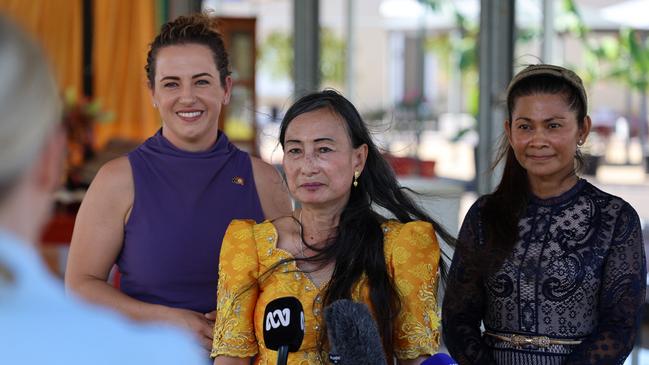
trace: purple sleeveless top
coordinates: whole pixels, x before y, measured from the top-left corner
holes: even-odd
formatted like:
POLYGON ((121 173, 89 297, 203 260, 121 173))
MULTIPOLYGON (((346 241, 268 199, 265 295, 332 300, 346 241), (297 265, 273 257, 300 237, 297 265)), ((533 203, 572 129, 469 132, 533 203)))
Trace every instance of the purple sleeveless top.
POLYGON ((161 130, 128 155, 133 175, 135 194, 132 211, 125 226, 123 247, 117 261, 121 276, 120 288, 125 294, 142 301, 206 313, 215 310, 218 275, 218 264, 221 245, 225 231, 232 219, 253 219, 261 222, 264 217, 253 177, 251 161, 249 155, 233 146, 221 131, 215 144, 210 150, 199 152, 189 152, 178 149, 162 136, 161 130))

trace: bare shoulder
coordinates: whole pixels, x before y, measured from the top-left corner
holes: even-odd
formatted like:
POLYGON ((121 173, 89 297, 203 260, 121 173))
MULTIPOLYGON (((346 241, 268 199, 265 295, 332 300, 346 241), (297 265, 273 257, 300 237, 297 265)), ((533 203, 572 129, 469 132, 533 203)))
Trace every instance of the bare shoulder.
POLYGON ((123 156, 109 161, 101 167, 96 177, 97 178, 105 179, 112 183, 125 184, 130 183, 132 186, 132 172, 130 163, 127 156, 123 156))
POLYGON ((84 197, 76 217, 65 276, 67 285, 78 291, 87 278, 97 278, 105 282, 123 244, 124 225, 132 207, 134 190, 130 165, 127 157, 121 157, 104 164, 96 175, 84 197))
POLYGON ((126 214, 132 204, 134 196, 134 186, 132 172, 130 163, 127 157, 123 156, 110 161, 103 165, 98 172, 90 186, 86 195, 86 199, 91 203, 106 207, 109 206, 121 210, 126 214))
POLYGON ((261 181, 262 180, 267 183, 280 184, 284 185, 283 179, 278 171, 275 167, 259 158, 258 157, 250 156, 254 175, 256 181, 261 181))
POLYGON ((104 192, 108 193, 114 190, 122 191, 120 195, 126 195, 133 192, 134 188, 131 166, 126 156, 122 156, 108 162, 102 166, 93 180, 90 189, 94 189, 101 188, 104 192))
POLYGON ((251 160, 254 178, 258 195, 260 199, 263 211, 266 219, 273 219, 278 217, 290 215, 292 210, 287 188, 282 177, 277 169, 268 163, 256 157, 251 156, 251 160))

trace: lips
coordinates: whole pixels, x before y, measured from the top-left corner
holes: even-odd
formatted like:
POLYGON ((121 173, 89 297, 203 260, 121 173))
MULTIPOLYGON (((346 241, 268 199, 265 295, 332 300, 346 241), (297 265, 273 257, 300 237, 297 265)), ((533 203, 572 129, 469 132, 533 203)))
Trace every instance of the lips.
POLYGON ((200 118, 204 112, 200 110, 188 110, 186 111, 180 111, 176 112, 176 115, 178 115, 180 119, 181 119, 185 121, 190 122, 194 121, 200 118))
POLYGON ((534 160, 545 161, 543 160, 548 160, 554 157, 554 155, 544 155, 540 156, 534 155, 527 155, 527 158, 534 160))
POLYGON ((303 188, 309 190, 316 190, 320 187, 324 185, 325 184, 319 183, 306 183, 301 185, 299 185, 303 188))

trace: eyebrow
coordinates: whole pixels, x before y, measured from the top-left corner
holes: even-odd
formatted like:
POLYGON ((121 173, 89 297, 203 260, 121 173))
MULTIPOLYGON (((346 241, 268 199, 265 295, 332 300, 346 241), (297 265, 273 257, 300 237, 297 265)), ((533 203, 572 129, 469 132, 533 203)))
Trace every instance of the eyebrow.
MULTIPOLYGON (((204 72, 192 76, 192 79, 194 79, 202 77, 208 77, 213 78, 213 77, 210 73, 204 72)), ((176 76, 166 76, 161 79, 160 78, 160 82, 167 80, 171 80, 176 81, 180 80, 180 77, 176 76)))
MULTIPOLYGON (((546 123, 557 120, 565 120, 568 118, 557 116, 553 117, 552 117, 544 119, 543 122, 546 123)), ((521 120, 524 121, 532 121, 532 119, 531 118, 523 117, 519 117, 514 120, 517 121, 521 120)))
MULTIPOLYGON (((330 137, 320 137, 322 138, 317 138, 312 141, 314 142, 335 142, 335 139, 334 139, 330 137)), ((293 139, 291 139, 285 141, 285 144, 290 143, 302 143, 302 141, 293 139)))

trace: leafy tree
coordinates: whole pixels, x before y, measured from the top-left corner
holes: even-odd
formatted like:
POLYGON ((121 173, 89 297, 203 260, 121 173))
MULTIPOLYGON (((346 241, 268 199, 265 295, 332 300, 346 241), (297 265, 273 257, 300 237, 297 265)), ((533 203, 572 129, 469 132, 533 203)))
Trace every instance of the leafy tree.
MULTIPOLYGON (((259 56, 259 60, 260 69, 269 73, 272 78, 276 79, 287 78, 292 79, 293 75, 292 71, 293 63, 293 39, 292 35, 280 31, 276 31, 269 34, 260 46, 259 56)), ((335 34, 331 29, 325 28, 321 28, 320 36, 321 46, 320 68, 323 81, 327 83, 342 84, 344 80, 345 70, 345 64, 346 44, 345 40, 335 34)))
POLYGON ((293 49, 293 41, 291 36, 285 33, 278 31, 274 31, 268 35, 264 41, 260 44, 258 55, 258 62, 261 70, 268 73, 275 80, 292 77, 293 49))
POLYGON ((598 79, 610 79, 619 81, 640 94, 640 123, 638 133, 644 157, 649 153, 647 139, 647 93, 649 89, 649 39, 637 30, 622 28, 616 38, 608 37, 598 40, 588 37, 589 31, 576 5, 574 0, 564 0, 563 5, 565 10, 573 16, 574 20, 568 29, 579 38, 586 50, 585 81, 591 83, 598 79))

